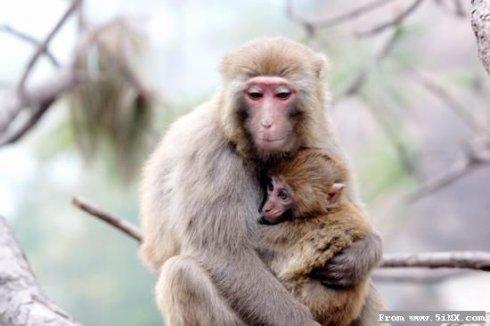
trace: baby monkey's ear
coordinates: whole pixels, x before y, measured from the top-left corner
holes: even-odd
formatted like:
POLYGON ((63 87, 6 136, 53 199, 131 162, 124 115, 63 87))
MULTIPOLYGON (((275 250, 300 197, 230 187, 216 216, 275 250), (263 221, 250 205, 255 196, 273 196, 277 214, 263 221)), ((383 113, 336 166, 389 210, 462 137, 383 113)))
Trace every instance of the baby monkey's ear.
POLYGON ((327 193, 326 208, 329 209, 336 207, 339 205, 340 201, 345 185, 342 183, 334 183, 330 188, 327 193))

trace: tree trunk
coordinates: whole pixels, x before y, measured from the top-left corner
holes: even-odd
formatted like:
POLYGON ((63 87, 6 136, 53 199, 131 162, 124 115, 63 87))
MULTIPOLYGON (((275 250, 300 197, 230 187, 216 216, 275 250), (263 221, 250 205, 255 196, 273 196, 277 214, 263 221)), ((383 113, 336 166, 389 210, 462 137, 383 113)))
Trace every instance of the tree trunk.
POLYGON ((47 298, 40 288, 34 276, 26 259, 5 219, 0 216, 0 325, 11 326, 18 326, 67 325, 80 325, 47 298))
POLYGON ((477 39, 478 51, 480 59, 487 72, 490 74, 490 0, 471 0, 472 7, 471 20, 473 30, 477 39))

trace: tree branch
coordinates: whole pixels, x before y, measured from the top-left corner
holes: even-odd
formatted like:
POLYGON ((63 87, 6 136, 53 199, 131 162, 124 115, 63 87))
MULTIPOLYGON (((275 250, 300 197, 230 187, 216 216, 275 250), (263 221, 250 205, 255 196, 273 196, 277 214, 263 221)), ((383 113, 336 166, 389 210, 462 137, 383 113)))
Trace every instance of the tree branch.
POLYGON ((459 268, 472 269, 484 271, 490 271, 490 252, 474 251, 463 251, 459 252, 439 252, 429 253, 407 254, 385 254, 383 260, 381 267, 388 268, 423 267, 426 268, 459 268))
POLYGON ((37 49, 29 61, 20 79, 18 86, 18 92, 24 97, 25 85, 30 73, 35 65, 40 56, 48 49, 49 44, 54 37, 64 24, 73 12, 77 9, 81 2, 81 0, 72 0, 70 5, 53 28, 48 34, 44 40, 38 45, 37 49))
POLYGON ((313 28, 329 28, 343 23, 375 10, 395 0, 377 0, 360 6, 353 9, 330 18, 308 19, 301 17, 294 12, 292 2, 291 0, 286 0, 286 12, 288 17, 292 20, 300 24, 310 26, 313 28))
POLYGON ((376 106, 376 108, 369 104, 367 100, 364 97, 363 100, 369 112, 378 125, 381 129, 385 136, 387 140, 392 146, 406 173, 414 178, 418 180, 421 178, 419 168, 416 161, 413 156, 409 149, 398 134, 396 128, 392 125, 383 112, 379 112, 381 107, 376 106))
POLYGON ((382 46, 374 57, 373 62, 367 65, 359 71, 350 84, 334 100, 333 105, 341 99, 344 98, 356 95, 362 88, 367 80, 369 74, 373 68, 375 66, 382 62, 386 58, 388 57, 391 52, 394 48, 401 35, 401 32, 399 28, 396 28, 393 33, 386 41, 382 46))
MULTIPOLYGON (((14 96, 4 109, 5 113, 0 122, 0 147, 15 143, 35 127, 40 120, 54 103, 68 90, 77 85, 80 81, 87 80, 89 76, 82 74, 75 69, 74 65, 70 65, 64 70, 58 71, 52 79, 44 82, 39 86, 24 88, 23 93, 15 92, 14 96), (12 131, 7 130, 13 125, 14 120, 22 120, 19 116, 23 110, 28 107, 32 108, 31 109, 26 119, 19 124, 16 124, 16 129, 12 131)), ((80 37, 75 47, 75 57, 83 52, 97 40, 100 35, 122 20, 119 17, 109 22, 94 28, 87 29, 80 37)), ((128 66, 112 51, 107 50, 109 55, 113 57, 116 63, 124 76, 132 85, 138 93, 147 96, 151 92, 140 79, 132 68, 128 66)))
MULTIPOLYGON (((430 253, 408 254, 391 254, 385 255, 382 263, 380 267, 387 268, 417 267, 434 268, 463 268, 480 270, 485 271, 490 271, 490 252, 466 251, 468 252, 442 252, 430 253)), ((138 228, 131 223, 112 214, 98 208, 80 199, 75 197, 72 202, 76 207, 97 218, 102 220, 110 225, 126 234, 135 240, 141 242, 142 235, 138 228)))
POLYGON ((426 269, 422 271, 415 271, 411 269, 394 269, 384 268, 375 270, 372 276, 373 281, 384 283, 411 284, 432 285, 439 284, 443 282, 470 275, 472 275, 470 271, 462 269, 441 269, 437 271, 433 270, 428 270, 426 269))
POLYGON ((72 70, 61 72, 49 81, 47 81, 40 86, 34 89, 29 91, 27 96, 16 96, 9 105, 5 108, 6 112, 11 112, 7 119, 0 126, 0 147, 15 143, 31 130, 45 114, 54 102, 67 90, 71 88, 79 82, 80 78, 72 70), (11 122, 17 117, 21 110, 28 106, 32 106, 32 111, 25 122, 24 121, 18 129, 9 134, 5 134, 11 122))
POLYGON ((359 37, 367 37, 375 35, 391 27, 399 25, 411 14, 421 5, 424 0, 415 0, 413 3, 400 13, 393 19, 391 20, 376 26, 366 31, 355 33, 359 37))
POLYGON ((415 191, 406 197, 407 202, 412 203, 451 184, 479 167, 490 164, 490 140, 483 136, 481 139, 477 138, 466 149, 465 147, 466 156, 443 174, 427 182, 415 191))
MULTIPOLYGON (((32 129, 64 91, 72 87, 75 83, 77 79, 72 70, 68 73, 62 72, 60 80, 55 79, 53 85, 46 83, 40 87, 31 91, 26 90, 26 82, 31 72, 41 55, 49 55, 48 47, 51 41, 68 19, 73 12, 76 11, 82 0, 73 0, 70 5, 55 25, 42 42, 40 42, 28 35, 14 29, 6 25, 1 26, 2 30, 31 43, 37 44, 36 50, 27 64, 17 85, 16 97, 5 107, 6 116, 0 123, 0 147, 14 143, 32 129), (33 109, 30 115, 17 130, 9 134, 6 134, 10 125, 16 120, 22 110, 30 105, 33 109)), ((58 60, 54 62, 59 66, 58 60)))
POLYGON ((472 7, 471 16, 471 24, 476 37, 478 48, 479 57, 486 71, 490 74, 490 0, 472 0, 471 3, 472 7))
POLYGON ((445 89, 435 81, 427 77, 416 70, 413 70, 415 78, 420 81, 423 87, 433 95, 438 98, 452 110, 456 116, 458 116, 472 131, 477 132, 485 129, 465 107, 445 89))
POLYGON ((84 201, 77 197, 72 198, 72 204, 78 208, 95 217, 114 227, 132 238, 140 243, 142 241, 142 237, 141 233, 136 226, 125 220, 115 216, 112 214, 96 207, 84 201))
POLYGON ((52 65, 56 67, 60 67, 60 63, 56 58, 49 50, 47 46, 43 48, 41 42, 32 36, 27 34, 8 25, 4 24, 0 26, 0 31, 11 35, 21 40, 31 44, 39 48, 43 49, 43 54, 45 54, 47 58, 52 64, 52 65))
POLYGON ((5 219, 0 216, 0 325, 21 326, 61 325, 68 326, 77 325, 79 324, 47 298, 39 286, 26 259, 24 254, 18 245, 12 232, 8 226, 5 219))

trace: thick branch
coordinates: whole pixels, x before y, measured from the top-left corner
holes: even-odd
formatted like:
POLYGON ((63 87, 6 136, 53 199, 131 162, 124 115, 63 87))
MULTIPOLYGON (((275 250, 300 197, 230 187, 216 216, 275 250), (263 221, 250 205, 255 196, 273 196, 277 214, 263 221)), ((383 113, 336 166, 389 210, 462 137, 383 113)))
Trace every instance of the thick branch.
POLYGON ((47 298, 40 288, 23 253, 17 243, 13 235, 4 218, 0 216, 0 325, 19 326, 68 325, 79 325, 74 320, 47 298))
POLYGON ((490 74, 490 0, 472 0, 471 3, 472 4, 471 21, 472 27, 476 37, 478 47, 478 51, 480 59, 486 71, 490 74))

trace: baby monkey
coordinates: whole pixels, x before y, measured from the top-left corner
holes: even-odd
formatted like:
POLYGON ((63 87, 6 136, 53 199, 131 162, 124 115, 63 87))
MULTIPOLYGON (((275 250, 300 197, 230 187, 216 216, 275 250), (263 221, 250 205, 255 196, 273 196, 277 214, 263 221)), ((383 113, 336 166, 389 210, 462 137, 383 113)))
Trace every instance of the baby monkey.
POLYGON ((360 239, 373 232, 361 210, 349 201, 343 191, 348 172, 345 166, 328 156, 324 151, 316 149, 303 149, 292 160, 280 163, 268 172, 267 198, 262 208, 259 223, 269 225, 259 228, 260 246, 259 250, 265 262, 282 283, 293 295, 310 309, 317 321, 323 325, 351 325, 360 314, 369 290, 369 278, 349 288, 330 288, 312 277, 313 270, 324 267, 326 263, 343 249, 360 239))

